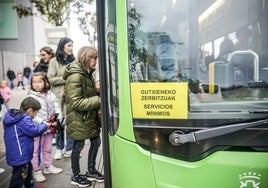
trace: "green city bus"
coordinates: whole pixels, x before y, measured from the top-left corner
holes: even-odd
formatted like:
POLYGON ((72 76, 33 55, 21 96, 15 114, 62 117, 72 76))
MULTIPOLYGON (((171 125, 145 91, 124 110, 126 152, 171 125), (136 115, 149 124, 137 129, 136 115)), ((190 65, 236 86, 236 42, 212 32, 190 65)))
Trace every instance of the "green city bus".
POLYGON ((100 74, 101 81, 103 150, 104 160, 105 187, 110 188, 247 188, 268 188, 268 21, 268 0, 97 0, 98 41, 100 74))

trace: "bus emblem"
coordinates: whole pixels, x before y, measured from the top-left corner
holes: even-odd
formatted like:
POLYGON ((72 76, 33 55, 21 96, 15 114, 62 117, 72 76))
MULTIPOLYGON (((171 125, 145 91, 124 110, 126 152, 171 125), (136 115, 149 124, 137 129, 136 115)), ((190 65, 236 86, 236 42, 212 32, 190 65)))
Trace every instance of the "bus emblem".
POLYGON ((239 175, 240 187, 241 188, 260 188, 260 186, 261 174, 258 174, 254 172, 247 172, 249 173, 244 173, 239 175))

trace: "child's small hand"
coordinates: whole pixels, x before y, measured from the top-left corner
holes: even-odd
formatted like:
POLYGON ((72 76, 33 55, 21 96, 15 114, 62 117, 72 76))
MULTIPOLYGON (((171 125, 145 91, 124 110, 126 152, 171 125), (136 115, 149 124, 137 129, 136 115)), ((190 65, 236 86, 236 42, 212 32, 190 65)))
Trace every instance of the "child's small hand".
POLYGON ((50 127, 50 123, 45 121, 43 121, 42 124, 45 124, 47 127, 48 129, 50 127))
POLYGON ((50 126, 57 127, 57 122, 53 122, 49 124, 52 125, 50 126))
POLYGON ((57 132, 56 128, 57 124, 56 122, 52 122, 48 123, 50 124, 49 128, 51 133, 54 134, 58 133, 57 132))

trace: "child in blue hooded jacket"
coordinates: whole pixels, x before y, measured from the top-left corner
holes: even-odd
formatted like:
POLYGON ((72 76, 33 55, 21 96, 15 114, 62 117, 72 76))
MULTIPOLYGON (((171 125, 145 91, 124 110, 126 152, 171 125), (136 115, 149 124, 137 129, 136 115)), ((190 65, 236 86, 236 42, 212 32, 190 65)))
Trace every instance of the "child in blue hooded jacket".
POLYGON ((50 126, 56 126, 56 123, 48 123, 44 121, 38 122, 40 124, 35 124, 32 119, 36 116, 37 112, 41 109, 41 105, 37 100, 32 97, 27 97, 21 102, 20 110, 16 109, 10 109, 7 111, 3 120, 4 130, 4 138, 6 150, 6 158, 7 164, 13 168, 12 175, 10 182, 9 188, 19 188, 23 186, 27 188, 34 188, 35 186, 32 180, 32 166, 31 161, 33 157, 34 143, 34 137, 42 135, 50 126))

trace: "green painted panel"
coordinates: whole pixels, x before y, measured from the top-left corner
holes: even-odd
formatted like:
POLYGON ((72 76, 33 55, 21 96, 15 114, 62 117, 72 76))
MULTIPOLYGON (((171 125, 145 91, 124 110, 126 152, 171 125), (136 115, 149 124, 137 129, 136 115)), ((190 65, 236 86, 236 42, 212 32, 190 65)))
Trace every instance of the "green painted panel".
POLYGON ((15 1, 13 2, 0 2, 0 39, 17 39, 18 37, 18 33, 17 16, 16 11, 12 9, 12 5, 13 7, 15 5, 15 1))
POLYGON ((136 144, 127 140, 125 140, 117 136, 114 136, 109 138, 110 150, 110 154, 112 174, 112 187, 115 188, 156 188, 153 175, 151 160, 150 156, 150 152, 144 150, 136 144))
POLYGON ((268 164, 268 154, 260 152, 230 152, 232 151, 217 152, 202 160, 197 162, 188 162, 174 159, 150 153, 134 143, 117 136, 109 137, 111 159, 112 179, 112 187, 115 188, 166 188, 216 188, 240 188, 242 187, 247 188, 249 187, 264 188, 268 187, 268 180, 267 176, 268 172, 268 167, 263 164, 268 164))
POLYGON ((268 163, 268 154, 260 152, 229 152, 225 151, 223 152, 217 152, 202 160, 197 162, 187 162, 157 155, 152 155, 153 166, 157 188, 206 188, 268 188, 268 168, 266 164, 268 163))

